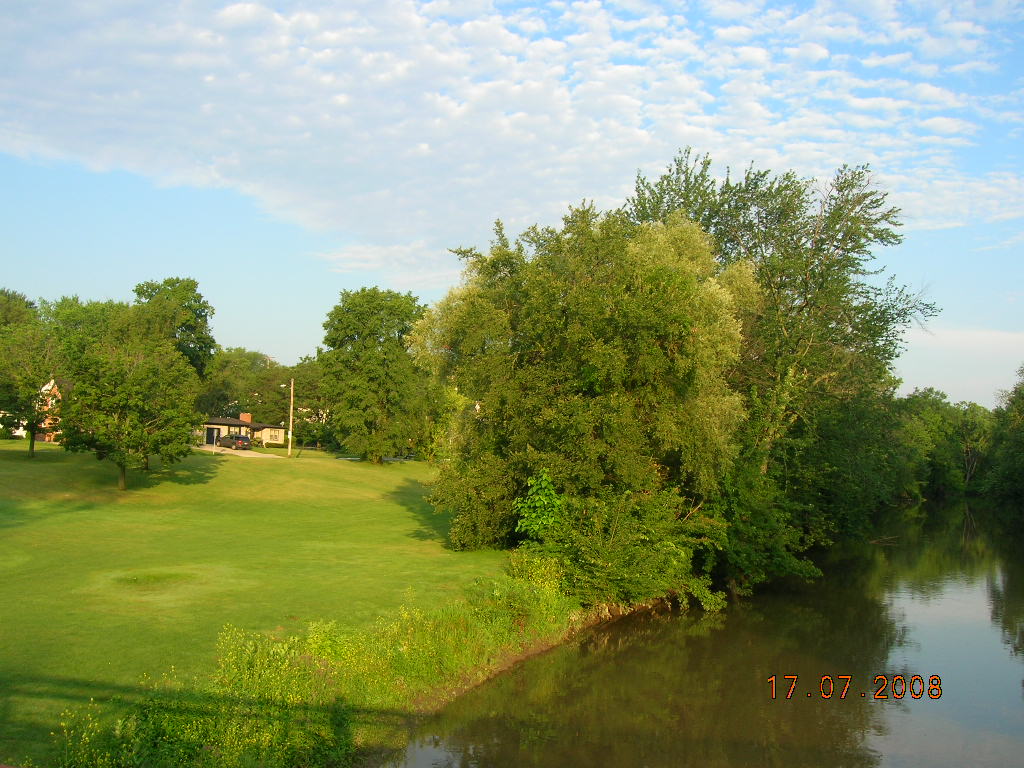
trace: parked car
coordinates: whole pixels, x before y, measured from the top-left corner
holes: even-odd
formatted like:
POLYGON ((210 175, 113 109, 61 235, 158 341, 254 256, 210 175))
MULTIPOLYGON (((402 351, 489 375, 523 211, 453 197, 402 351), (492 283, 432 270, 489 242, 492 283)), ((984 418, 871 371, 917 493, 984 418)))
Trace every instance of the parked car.
POLYGON ((232 434, 223 436, 216 441, 217 446, 222 447, 236 449, 251 449, 251 438, 245 435, 232 434))

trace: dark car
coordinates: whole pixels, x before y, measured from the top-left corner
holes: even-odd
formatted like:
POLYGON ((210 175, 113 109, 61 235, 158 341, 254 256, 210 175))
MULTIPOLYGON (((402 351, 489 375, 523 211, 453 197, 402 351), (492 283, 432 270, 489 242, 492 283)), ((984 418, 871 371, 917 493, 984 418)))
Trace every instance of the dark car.
POLYGON ((217 446, 235 449, 251 449, 251 441, 250 437, 244 435, 232 434, 220 437, 216 442, 217 446))

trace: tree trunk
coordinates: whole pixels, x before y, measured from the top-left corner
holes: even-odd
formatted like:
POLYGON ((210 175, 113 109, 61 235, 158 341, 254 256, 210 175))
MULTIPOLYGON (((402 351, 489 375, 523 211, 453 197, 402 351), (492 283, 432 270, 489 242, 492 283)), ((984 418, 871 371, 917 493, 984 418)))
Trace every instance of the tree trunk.
POLYGON ((30 458, 34 458, 35 434, 34 430, 29 429, 28 433, 29 441, 29 454, 30 458))
POLYGON ((123 464, 118 464, 119 471, 118 486, 119 490, 124 491, 126 490, 126 466, 123 464))

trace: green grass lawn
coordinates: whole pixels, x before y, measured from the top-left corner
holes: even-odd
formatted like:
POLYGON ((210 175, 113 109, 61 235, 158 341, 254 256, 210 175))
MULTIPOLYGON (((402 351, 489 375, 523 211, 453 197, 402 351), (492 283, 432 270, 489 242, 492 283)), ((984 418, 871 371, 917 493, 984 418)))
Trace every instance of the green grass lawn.
POLYGON ((432 470, 418 462, 373 465, 339 460, 312 451, 290 460, 197 453, 178 465, 129 474, 127 493, 116 490, 116 468, 89 455, 71 455, 52 445, 40 445, 32 461, 22 441, 0 441, 0 763, 30 758, 45 765, 53 750, 51 736, 62 710, 93 698, 98 702, 137 696, 143 675, 158 677, 173 667, 185 678, 213 670, 217 632, 228 623, 247 629, 281 634, 301 630, 310 619, 332 619, 355 630, 402 604, 427 608, 455 597, 472 578, 498 573, 506 555, 498 552, 452 552, 443 545, 448 522, 422 500, 432 470))

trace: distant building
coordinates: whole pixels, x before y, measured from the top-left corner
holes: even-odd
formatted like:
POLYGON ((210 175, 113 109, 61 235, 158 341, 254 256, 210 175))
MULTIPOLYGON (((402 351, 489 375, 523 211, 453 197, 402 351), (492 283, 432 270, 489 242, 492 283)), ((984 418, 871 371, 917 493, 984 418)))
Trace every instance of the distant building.
POLYGON ((252 421, 252 416, 248 413, 241 413, 240 418, 222 417, 209 417, 204 423, 201 429, 202 442, 207 445, 216 445, 218 439, 224 435, 237 434, 246 435, 254 440, 258 440, 264 444, 284 444, 287 437, 287 431, 283 425, 266 424, 252 421))

